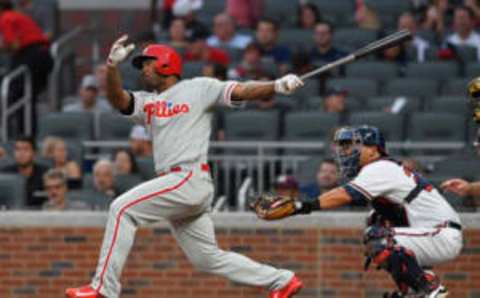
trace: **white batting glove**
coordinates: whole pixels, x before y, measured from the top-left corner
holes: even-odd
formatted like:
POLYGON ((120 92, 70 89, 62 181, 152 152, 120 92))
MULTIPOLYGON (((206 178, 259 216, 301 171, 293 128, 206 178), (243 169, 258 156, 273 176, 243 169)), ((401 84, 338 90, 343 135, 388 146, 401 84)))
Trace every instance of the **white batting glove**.
POLYGON ((288 74, 276 80, 275 79, 274 88, 275 92, 278 93, 288 95, 292 94, 296 90, 304 85, 304 82, 296 75, 292 74, 288 74))
POLYGON ((115 66, 126 59, 130 53, 134 50, 135 46, 134 44, 130 44, 126 46, 124 45, 129 36, 125 35, 124 35, 114 42, 112 46, 107 60, 107 64, 113 66, 115 66))

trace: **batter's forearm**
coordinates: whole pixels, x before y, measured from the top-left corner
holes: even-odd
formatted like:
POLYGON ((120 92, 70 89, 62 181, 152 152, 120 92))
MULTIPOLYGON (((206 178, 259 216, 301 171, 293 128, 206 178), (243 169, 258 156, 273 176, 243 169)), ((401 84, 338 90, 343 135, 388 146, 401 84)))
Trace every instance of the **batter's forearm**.
POLYGON ((231 99, 234 101, 250 101, 267 99, 272 98, 275 94, 275 89, 273 81, 267 82, 249 81, 251 82, 240 83, 236 86, 232 92, 231 99))
POLYGON ((106 94, 108 99, 112 106, 118 110, 122 111, 128 109, 130 102, 130 95, 123 89, 122 84, 122 80, 118 68, 115 66, 109 65, 107 68, 107 75, 106 94))

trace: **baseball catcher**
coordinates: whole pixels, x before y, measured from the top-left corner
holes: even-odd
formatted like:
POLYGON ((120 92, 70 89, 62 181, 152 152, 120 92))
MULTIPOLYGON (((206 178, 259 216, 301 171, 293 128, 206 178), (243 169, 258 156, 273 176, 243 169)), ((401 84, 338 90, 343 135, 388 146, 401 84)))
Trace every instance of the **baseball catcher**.
POLYGON ((434 298, 446 297, 447 290, 433 273, 425 269, 434 265, 449 261, 458 256, 462 247, 462 226, 458 215, 436 189, 420 175, 406 168, 388 155, 384 138, 377 128, 369 126, 339 128, 334 137, 336 155, 343 175, 348 182, 316 198, 308 200, 265 194, 259 197, 253 206, 259 218, 267 220, 275 220, 298 214, 307 214, 313 211, 336 208, 351 203, 369 202, 373 208, 373 212, 369 218, 367 227, 364 233, 365 254, 366 260, 365 266, 366 271, 371 264, 388 272, 396 284, 398 289, 391 293, 386 293, 383 297, 404 297, 408 296, 434 298))
POLYGON ((139 69, 145 82, 152 92, 140 91, 132 92, 124 90, 117 65, 124 60, 134 48, 133 44, 125 45, 127 37, 123 36, 113 44, 107 63, 107 96, 113 107, 137 123, 145 126, 152 138, 154 153, 155 169, 158 176, 133 188, 120 196, 111 204, 102 246, 96 272, 90 284, 84 287, 67 289, 67 297, 97 298, 101 297, 118 298, 121 292, 120 275, 134 241, 136 230, 140 226, 157 222, 164 219, 170 223, 172 232, 185 254, 197 269, 225 277, 237 283, 265 287, 270 291, 269 298, 290 298, 302 288, 302 283, 293 272, 258 263, 242 255, 221 250, 217 245, 209 211, 214 194, 214 189, 207 162, 207 155, 211 129, 211 109, 213 105, 237 106, 244 101, 271 98, 275 93, 290 94, 304 84, 296 75, 291 74, 271 82, 251 82, 241 83, 233 81, 225 82, 205 77, 186 80, 181 80, 182 68, 181 57, 174 49, 164 45, 154 44, 147 46, 141 55, 132 60, 133 66, 139 69))

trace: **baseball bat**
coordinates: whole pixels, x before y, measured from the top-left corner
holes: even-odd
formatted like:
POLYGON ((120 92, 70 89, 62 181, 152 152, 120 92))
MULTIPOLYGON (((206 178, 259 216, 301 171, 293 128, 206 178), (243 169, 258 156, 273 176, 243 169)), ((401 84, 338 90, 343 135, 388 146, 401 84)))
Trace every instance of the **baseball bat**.
POLYGON ((411 33, 407 30, 401 30, 385 37, 381 39, 375 41, 367 45, 344 57, 320 67, 305 74, 299 77, 303 80, 307 79, 318 74, 326 72, 332 69, 337 67, 354 61, 365 56, 397 45, 403 42, 412 38, 411 33))

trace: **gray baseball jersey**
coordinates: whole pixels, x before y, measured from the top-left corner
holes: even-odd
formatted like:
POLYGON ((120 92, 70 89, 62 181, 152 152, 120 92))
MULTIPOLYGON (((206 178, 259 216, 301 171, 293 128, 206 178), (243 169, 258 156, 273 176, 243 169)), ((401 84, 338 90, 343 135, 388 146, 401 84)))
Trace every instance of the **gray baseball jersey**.
POLYGON ((206 111, 216 104, 231 106, 235 105, 229 99, 236 82, 231 81, 225 82, 210 78, 203 77, 189 80, 183 80, 172 87, 161 93, 156 93, 140 91, 132 93, 135 101, 133 113, 129 117, 137 123, 145 125, 153 141, 155 168, 156 172, 166 171, 172 167, 184 164, 203 163, 207 161, 208 146, 211 130, 211 121, 212 115, 206 111))

